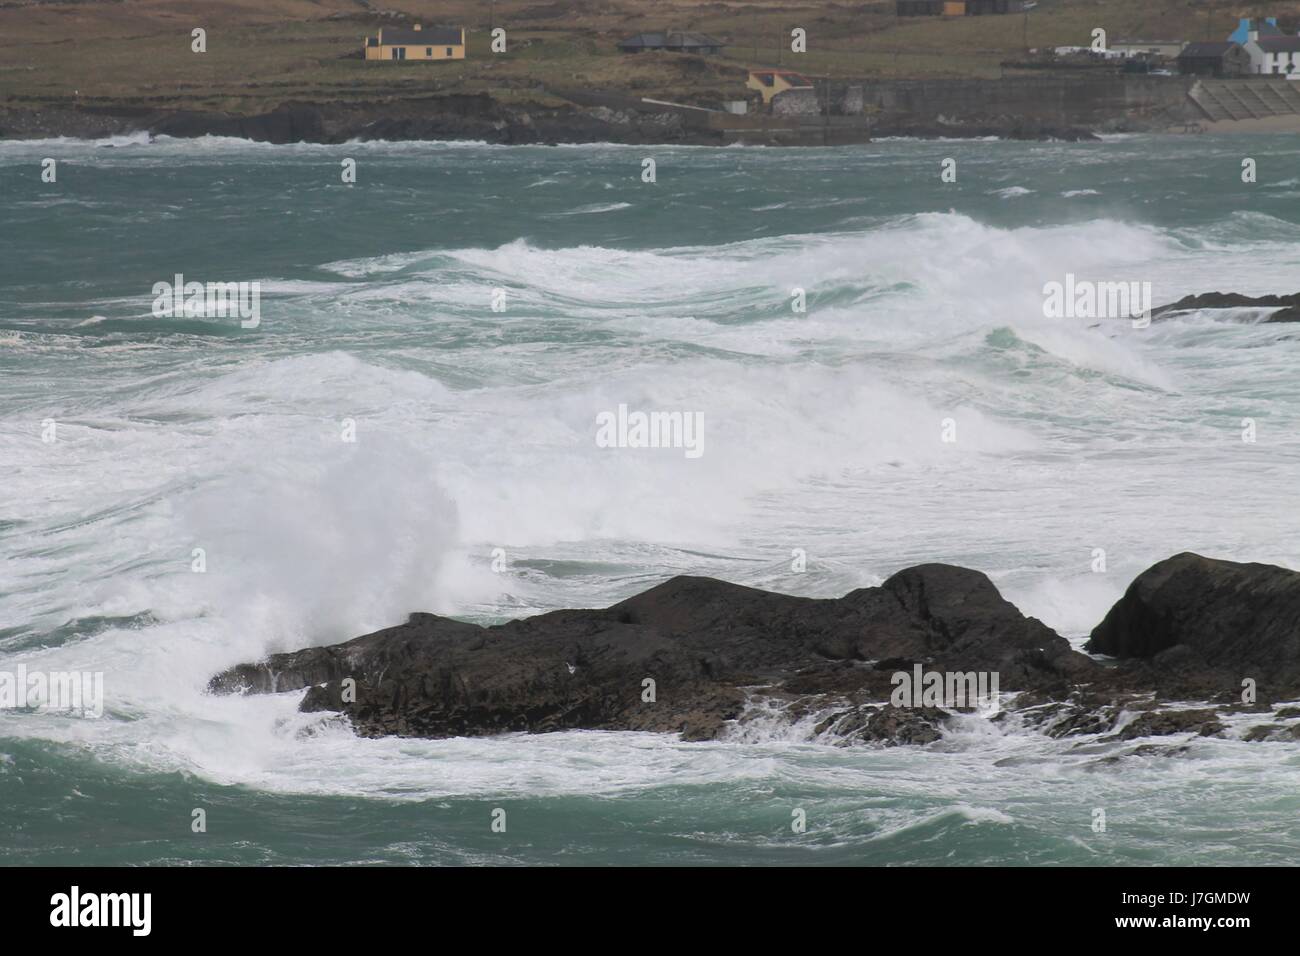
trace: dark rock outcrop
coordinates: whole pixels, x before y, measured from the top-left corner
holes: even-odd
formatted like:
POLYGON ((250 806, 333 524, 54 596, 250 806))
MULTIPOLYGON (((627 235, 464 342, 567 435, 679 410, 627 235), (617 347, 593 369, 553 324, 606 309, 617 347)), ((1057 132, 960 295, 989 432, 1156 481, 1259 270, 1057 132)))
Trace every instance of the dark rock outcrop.
POLYGON ((1197 295, 1188 295, 1177 302, 1152 310, 1152 319, 1198 310, 1229 309, 1276 309, 1264 321, 1268 323, 1279 323, 1300 322, 1300 293, 1292 295, 1270 295, 1255 297, 1234 293, 1211 292, 1197 295))
POLYGON ((153 119, 147 127, 151 134, 186 138, 208 135, 233 137, 276 144, 324 141, 324 119, 319 108, 304 104, 286 103, 267 113, 249 116, 244 116, 215 112, 201 112, 183 111, 165 114, 153 119))
POLYGON ((890 746, 911 744, 924 745, 939 740, 942 736, 943 722, 952 715, 942 709, 933 707, 901 708, 882 705, 865 705, 846 712, 831 714, 816 727, 818 734, 828 734, 841 744, 864 743, 878 743, 890 746))
MULTIPOLYGON (((834 601, 774 594, 706 578, 679 577, 604 610, 558 611, 485 629, 429 614, 414 614, 407 623, 335 646, 277 655, 263 663, 239 665, 212 679, 213 691, 279 692, 309 688, 302 709, 345 711, 360 734, 434 737, 575 728, 669 731, 693 740, 717 737, 753 695, 817 700, 826 708, 839 701, 850 710, 889 698, 892 674, 871 664, 882 659, 924 663, 926 671, 996 672, 1001 690, 1065 688, 1100 668, 1039 621, 1022 616, 981 573, 944 565, 927 565, 902 571, 877 588, 860 589, 834 601)), ((897 731, 906 739, 933 738, 914 720, 866 711, 843 732, 875 740, 897 731)), ((928 727, 943 714, 931 712, 923 719, 928 727)))
POLYGON ((1193 710, 1173 710, 1157 712, 1147 712, 1140 715, 1117 735, 1119 739, 1126 741, 1149 736, 1166 736, 1178 733, 1193 732, 1200 736, 1220 735, 1226 727, 1217 719, 1216 712, 1212 709, 1195 709, 1193 710))
POLYGON ((1083 127, 1051 123, 1012 114, 983 117, 978 122, 954 123, 911 113, 888 114, 874 118, 870 129, 820 125, 814 116, 806 127, 786 129, 755 115, 751 128, 727 131, 694 120, 680 111, 644 108, 638 97, 594 94, 574 97, 569 90, 559 96, 572 102, 557 102, 557 95, 538 89, 538 101, 499 98, 488 93, 433 92, 364 102, 336 100, 282 103, 266 111, 242 114, 215 110, 180 110, 136 103, 92 103, 79 101, 38 106, 0 107, 0 138, 33 138, 51 136, 94 138, 140 132, 178 137, 227 136, 280 144, 296 142, 339 144, 354 140, 479 140, 495 144, 595 143, 717 145, 750 142, 779 145, 836 145, 869 141, 869 137, 962 138, 997 137, 1029 141, 1098 139, 1094 132, 1083 127), (606 100, 643 107, 627 108, 594 105, 606 100))
POLYGON ((1135 665, 1128 673, 1145 673, 1153 686, 1162 686, 1167 699, 1176 693, 1186 699, 1240 699, 1244 681, 1253 681, 1260 701, 1291 699, 1300 694, 1300 573, 1271 565, 1234 563, 1182 552, 1141 573, 1092 634, 1085 650, 1115 657, 1135 665))
POLYGON ((1266 741, 1285 742, 1293 742, 1300 741, 1300 724, 1292 725, 1272 724, 1274 725, 1258 725, 1250 729, 1242 738, 1249 742, 1266 741))
MULTIPOLYGON (((1170 735, 1220 736, 1228 730, 1221 717, 1269 710, 1264 701, 1300 697, 1300 574, 1267 565, 1231 563, 1183 553, 1142 573, 1093 633, 1087 649, 1117 659, 1106 663, 1074 651, 1066 640, 1006 601, 983 573, 937 563, 904 569, 876 588, 858 589, 836 600, 792 597, 699 577, 678 577, 606 609, 558 611, 487 628, 419 612, 402 624, 336 646, 311 648, 232 668, 211 679, 212 691, 268 693, 306 690, 301 710, 343 712, 361 735, 437 737, 584 729, 674 732, 689 740, 710 740, 765 714, 815 723, 815 735, 838 743, 927 744, 940 738, 947 723, 973 703, 965 699, 893 701, 896 674, 996 675, 998 692, 1008 692, 1024 723, 1054 737, 1092 736, 1107 742, 1170 735), (1261 702, 1242 702, 1244 680, 1256 681, 1261 702)), ((1288 727, 1253 730, 1246 739, 1290 739, 1288 727)))
POLYGON ((218 111, 148 109, 140 107, 63 106, 39 108, 0 108, 0 138, 34 138, 48 136, 95 138, 139 132, 183 138, 225 136, 278 144, 301 142, 339 144, 354 140, 483 141, 496 144, 598 143, 724 145, 720 131, 689 127, 672 113, 642 113, 520 103, 506 104, 486 93, 434 95, 379 102, 285 102, 266 112, 241 114, 218 111))

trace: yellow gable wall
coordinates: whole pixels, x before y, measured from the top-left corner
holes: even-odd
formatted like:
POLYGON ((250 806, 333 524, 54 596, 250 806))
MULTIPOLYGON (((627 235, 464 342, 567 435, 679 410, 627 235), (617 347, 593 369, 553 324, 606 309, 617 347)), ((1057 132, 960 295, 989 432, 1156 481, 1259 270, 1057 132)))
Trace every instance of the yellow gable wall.
POLYGON ((747 82, 747 88, 759 91, 764 103, 768 103, 777 94, 791 88, 792 84, 783 76, 775 75, 773 86, 766 86, 755 76, 751 76, 747 82))

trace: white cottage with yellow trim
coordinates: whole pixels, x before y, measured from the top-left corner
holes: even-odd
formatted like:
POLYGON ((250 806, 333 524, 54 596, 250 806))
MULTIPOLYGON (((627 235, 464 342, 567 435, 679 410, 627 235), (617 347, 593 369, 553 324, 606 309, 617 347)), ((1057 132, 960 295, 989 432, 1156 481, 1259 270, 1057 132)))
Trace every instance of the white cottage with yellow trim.
POLYGON ((365 37, 364 55, 366 60, 404 61, 409 60, 448 60, 465 58, 465 28, 443 27, 425 29, 418 23, 411 29, 402 29, 387 27, 380 28, 378 37, 365 37))

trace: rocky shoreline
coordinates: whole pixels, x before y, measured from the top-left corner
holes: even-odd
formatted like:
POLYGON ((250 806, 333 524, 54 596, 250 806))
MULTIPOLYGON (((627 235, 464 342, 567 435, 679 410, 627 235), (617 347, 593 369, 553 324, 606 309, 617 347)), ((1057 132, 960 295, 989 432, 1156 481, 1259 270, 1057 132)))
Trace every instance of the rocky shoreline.
POLYGON ((1275 310, 1262 321, 1266 323, 1289 323, 1300 322, 1300 293, 1292 295, 1270 295, 1255 297, 1237 293, 1223 293, 1217 292, 1189 295, 1174 303, 1153 310, 1152 318, 1164 318, 1199 310, 1264 309, 1275 310))
POLYGON ((1104 741, 1152 737, 1225 735, 1225 720, 1245 713, 1258 716, 1243 740, 1300 741, 1300 707, 1273 709, 1300 696, 1300 573, 1269 565, 1241 564, 1183 552, 1143 572, 1092 633, 1085 653, 1005 600, 984 573, 935 563, 901 570, 878 587, 859 589, 835 600, 792 597, 699 577, 677 577, 606 609, 558 611, 486 628, 427 613, 412 614, 407 622, 335 646, 310 648, 232 667, 211 679, 212 693, 305 693, 302 712, 337 711, 362 736, 452 737, 584 729, 676 733, 686 740, 718 740, 764 707, 790 721, 816 717, 816 739, 839 745, 923 745, 939 740, 950 722, 979 708, 994 721, 1010 720, 1053 738, 1091 736, 1104 741), (940 696, 900 697, 905 675, 939 675, 940 696), (960 694, 980 675, 993 677, 994 707, 960 694))
MULTIPOLYGON (((805 131, 776 129, 749 137, 742 131, 703 128, 674 112, 642 112, 601 107, 519 105, 505 104, 485 93, 430 96, 383 103, 285 103, 268 112, 246 115, 214 111, 162 110, 130 105, 89 105, 0 108, 0 139, 78 138, 95 139, 142 133, 188 138, 212 135, 276 144, 296 143, 339 144, 351 141, 479 141, 501 145, 610 143, 636 145, 722 145, 733 142, 769 142, 785 145, 822 145, 826 142, 815 122, 805 131)), ((972 124, 926 122, 904 114, 883 116, 871 124, 870 136, 945 139, 1001 137, 1005 139, 1082 141, 1097 138, 1092 131, 1079 127, 1059 127, 1011 116, 972 124)))

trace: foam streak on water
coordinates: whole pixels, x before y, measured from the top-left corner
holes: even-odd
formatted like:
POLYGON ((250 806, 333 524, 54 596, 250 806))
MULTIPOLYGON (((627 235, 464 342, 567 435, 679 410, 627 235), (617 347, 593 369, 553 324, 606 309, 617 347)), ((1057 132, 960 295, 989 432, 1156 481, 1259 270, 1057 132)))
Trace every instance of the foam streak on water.
MULTIPOLYGON (((1286 745, 1198 739, 1184 756, 1099 759, 1127 749, 1057 740, 977 721, 928 751, 834 748, 771 714, 716 745, 600 732, 456 741, 358 740, 331 718, 296 713, 297 695, 241 701, 203 693, 213 671, 269 652, 338 641, 427 609, 481 621, 616 601, 677 573, 705 574, 792 593, 836 596, 924 560, 980 567, 1023 609, 1079 641, 1142 568, 1181 549, 1300 567, 1294 488, 1300 457, 1300 336, 1290 327, 1196 315, 1151 327, 1043 317, 1043 284, 1066 278, 1151 282, 1158 304, 1201 291, 1295 292, 1300 271, 1300 195, 1292 175, 1239 183, 1240 141, 1208 138, 1076 144, 891 142, 838 150, 657 149, 659 184, 640 183, 640 151, 407 144, 274 147, 228 140, 0 143, 0 666, 105 671, 107 715, 100 721, 0 712, 0 801, 15 824, 0 839, 0 858, 20 861, 459 862, 1196 863, 1276 863, 1295 859, 1300 755, 1286 745), (196 281, 260 281, 263 326, 152 317, 152 285, 179 272, 196 281), (618 407, 702 413, 705 454, 597 448, 595 417, 618 407), (191 807, 217 807, 226 823, 201 846, 186 838, 191 807), (492 806, 509 806, 517 844, 492 838, 485 821, 492 806), (959 152, 959 183, 940 182, 940 161, 959 152), (1092 808, 1105 807, 1114 839, 1092 833, 1092 808), (342 155, 358 159, 358 185, 338 182, 342 155), (61 158, 58 184, 40 183, 42 157, 61 158), (794 806, 808 811, 809 834, 792 838, 794 806), (792 549, 807 551, 807 573, 790 573, 792 549), (1108 572, 1092 573, 1093 549, 1106 549, 1108 572), (807 314, 791 311, 793 289, 807 291, 807 314), (943 419, 956 421, 957 443, 940 442, 943 419), (191 573, 193 548, 205 550, 207 573, 191 573), (1244 418, 1256 421, 1257 442, 1240 440, 1244 418), (507 571, 492 572, 492 549, 505 549, 507 571), (58 422, 58 442, 41 442, 45 422, 58 422)), ((1287 136, 1248 140, 1261 171, 1295 169, 1300 150, 1287 136)))

